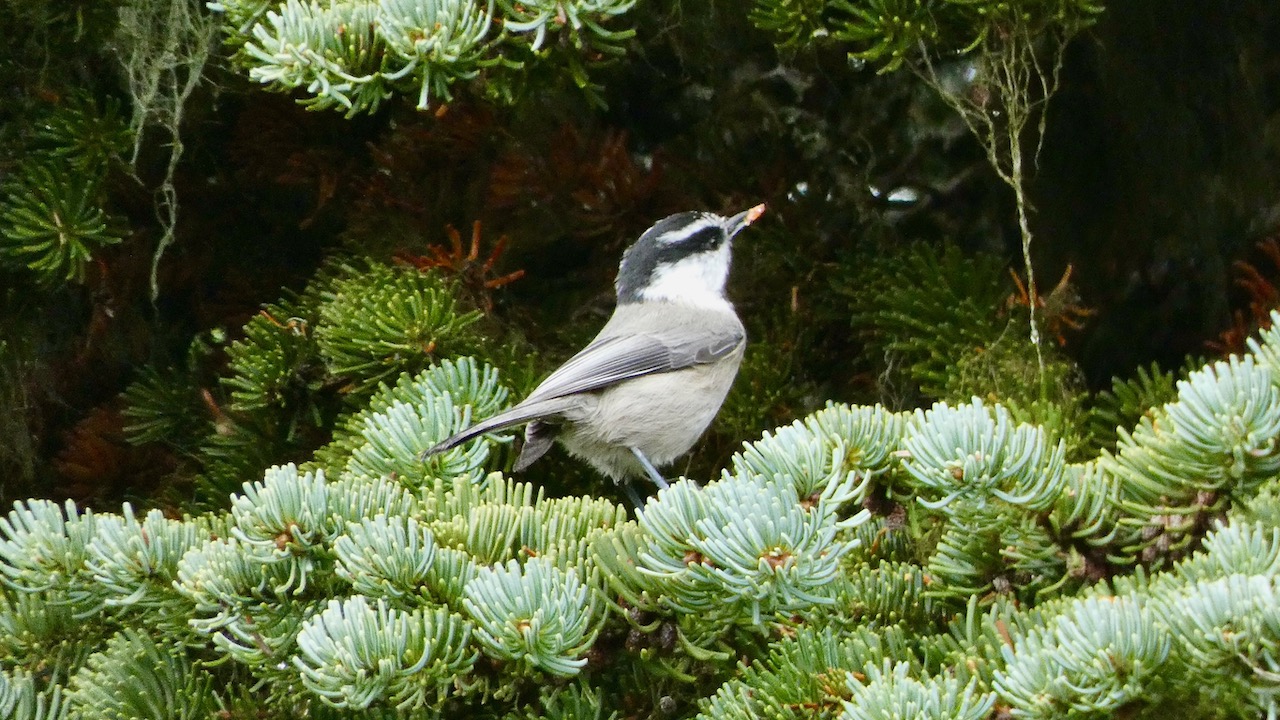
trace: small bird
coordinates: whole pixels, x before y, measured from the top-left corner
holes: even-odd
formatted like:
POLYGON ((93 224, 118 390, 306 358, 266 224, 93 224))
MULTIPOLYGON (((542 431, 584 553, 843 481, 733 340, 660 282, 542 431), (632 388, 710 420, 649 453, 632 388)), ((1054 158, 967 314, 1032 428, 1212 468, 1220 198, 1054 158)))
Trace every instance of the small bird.
POLYGON ((656 468, 669 464, 690 449, 717 414, 737 374, 746 343, 745 329, 725 294, 733 236, 762 216, 766 206, 761 204, 729 217, 705 212, 681 212, 658 221, 624 252, 615 284, 618 304, 608 322, 588 345, 551 374, 521 402, 425 450, 423 458, 457 446, 483 434, 526 423, 525 441, 513 469, 525 470, 558 440, 570 454, 583 460, 623 487, 638 508, 644 504, 629 480, 647 475, 660 489, 668 485, 656 468))

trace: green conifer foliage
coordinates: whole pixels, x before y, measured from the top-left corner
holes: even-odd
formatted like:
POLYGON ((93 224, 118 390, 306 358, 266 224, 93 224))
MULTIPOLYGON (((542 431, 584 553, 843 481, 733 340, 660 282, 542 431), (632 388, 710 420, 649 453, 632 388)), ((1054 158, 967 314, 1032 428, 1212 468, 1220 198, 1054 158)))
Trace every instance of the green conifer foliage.
POLYGON ((415 518, 389 520, 386 515, 377 515, 370 519, 364 519, 358 524, 348 525, 347 531, 334 542, 334 549, 339 561, 336 571, 338 575, 352 584, 354 590, 363 596, 397 598, 413 594, 424 585, 435 560, 437 547, 430 530, 418 523, 415 518))
POLYGON ((954 677, 938 676, 921 680, 911 676, 909 663, 901 662, 891 665, 887 658, 880 667, 868 664, 865 673, 846 675, 851 698, 845 704, 845 710, 840 720, 875 720, 883 718, 910 717, 953 718, 957 720, 979 720, 987 716, 994 702, 993 695, 976 693, 975 682, 962 683, 954 677))
POLYGON ((312 416, 308 419, 318 425, 317 408, 309 407, 321 388, 320 375, 316 367, 320 361, 315 343, 310 341, 309 330, 314 324, 303 308, 283 304, 268 306, 243 327, 244 338, 231 343, 227 350, 229 376, 223 383, 230 391, 232 410, 250 412, 276 408, 286 408, 300 414, 312 416))
POLYGON ((303 685, 337 708, 362 710, 378 700, 403 708, 439 707, 451 693, 455 678, 468 673, 477 656, 469 641, 472 628, 465 620, 442 609, 403 611, 388 607, 381 599, 372 606, 360 595, 343 601, 335 600, 303 626, 298 638, 299 652, 292 661, 300 671, 303 685))
POLYGON ((492 413, 506 401, 493 369, 470 360, 442 362, 379 390, 363 413, 351 416, 316 467, 276 466, 240 488, 224 511, 174 520, 153 512, 90 513, 40 500, 19 503, 0 524, 0 704, 21 716, 156 717, 158 698, 183 717, 253 703, 263 717, 341 717, 352 711, 478 717, 619 717, 640 711, 702 718, 928 718, 1165 716, 1178 706, 1206 717, 1275 714, 1280 623, 1276 593, 1280 530, 1251 518, 1273 503, 1280 331, 1265 331, 1243 355, 1188 374, 1173 399, 1148 414, 1111 450, 1083 463, 1067 461, 1063 442, 979 399, 908 413, 835 404, 745 446, 722 476, 703 485, 681 478, 634 512, 591 496, 555 498, 495 471, 503 436, 474 440, 483 451, 403 477, 391 467, 415 461, 426 432, 448 433, 464 418, 492 413), (409 411, 432 422, 402 432, 390 419, 409 411))
MULTIPOLYGON (((1090 395, 1079 367, 1055 346, 1037 349, 1026 341, 1019 329, 1026 318, 1021 288, 1007 279, 1004 262, 990 254, 967 256, 954 247, 914 243, 900 249, 883 251, 865 262, 856 262, 837 286, 851 301, 850 323, 869 352, 871 370, 877 374, 877 391, 890 406, 912 406, 927 398, 959 404, 976 397, 1003 405, 1015 421, 1041 426, 1050 438, 1064 441, 1068 459, 1082 461, 1096 456, 1101 449, 1115 447, 1118 430, 1129 428, 1177 395, 1175 373, 1140 367, 1133 379, 1114 378, 1111 390, 1090 395)), ((1049 332, 1053 318, 1040 318, 1049 332)))
POLYGON ((4 202, 0 207, 0 252, 9 259, 24 265, 49 284, 83 280, 86 265, 100 247, 121 242, 121 233, 117 221, 108 216, 101 206, 104 196, 101 185, 103 176, 77 170, 65 161, 37 157, 27 162, 0 187, 4 202))
POLYGON ((134 443, 161 442, 195 457, 203 465, 198 487, 203 497, 217 504, 268 465, 306 454, 327 443, 317 457, 322 467, 344 468, 357 475, 376 477, 393 471, 406 479, 471 472, 480 477, 490 449, 481 444, 443 454, 425 464, 416 460, 417 454, 476 418, 498 411, 509 392, 498 381, 495 369, 458 356, 486 349, 474 327, 481 314, 459 302, 449 281, 435 272, 387 265, 335 262, 302 293, 265 306, 226 348, 226 366, 217 392, 200 384, 215 354, 195 342, 186 366, 163 371, 148 370, 125 391, 128 438, 134 443), (351 413, 377 391, 371 405, 351 413))
POLYGON ((1171 643, 1170 635, 1155 623, 1150 611, 1134 598, 1095 598, 1074 603, 1070 612, 1056 617, 1056 622, 1023 635, 1016 646, 1003 649, 1007 666, 996 674, 994 685, 1002 697, 1011 699, 1027 717, 1048 718, 1083 712, 1099 716, 1112 713, 1141 699, 1158 677, 1162 664, 1168 659, 1171 643))
POLYGON ((63 703, 63 695, 61 686, 56 686, 49 692, 39 691, 34 678, 30 673, 18 672, 11 675, 7 673, 0 673, 0 712, 6 717, 30 718, 34 720, 55 720, 66 716, 66 707, 63 703))
POLYGON ((479 339, 467 329, 480 317, 478 311, 463 311, 446 282, 437 274, 420 272, 413 269, 374 265, 369 271, 338 280, 324 292, 316 335, 317 348, 331 374, 359 379, 354 390, 359 392, 373 389, 379 382, 396 378, 403 372, 424 369, 434 357, 463 355, 476 349, 479 339))
POLYGON ((580 580, 573 567, 563 572, 547 557, 535 557, 522 564, 514 560, 491 568, 481 568, 465 586, 462 603, 475 623, 477 639, 489 655, 500 660, 520 663, 556 676, 569 677, 577 675, 586 663, 585 654, 594 641, 598 629, 597 606, 592 588, 580 580))
POLYGON ((108 102, 101 106, 78 92, 61 105, 43 110, 37 122, 38 126, 16 167, 9 171, 0 190, 0 256, 33 272, 42 284, 53 287, 84 280, 86 266, 102 247, 119 243, 127 233, 123 222, 106 208, 107 193, 105 185, 108 173, 126 149, 131 137, 120 117, 118 103, 108 102))
POLYGON ((185 452, 193 451, 212 430, 212 421, 208 418, 200 401, 200 388, 190 374, 176 369, 159 370, 149 367, 140 371, 140 377, 127 387, 123 395, 125 406, 124 413, 127 423, 124 430, 130 441, 139 444, 153 442, 165 443, 185 452))
POLYGON ((358 476, 377 477, 393 474, 406 484, 415 485, 436 476, 454 477, 465 474, 481 479, 490 454, 490 445, 482 443, 436 455, 424 461, 417 459, 421 452, 477 420, 495 413, 504 407, 509 391, 500 383, 495 368, 464 357, 455 362, 446 360, 414 376, 403 375, 394 387, 383 386, 366 409, 347 418, 336 432, 334 441, 317 453, 318 461, 344 466, 349 474, 358 476))
POLYGON ((254 80, 281 91, 302 90, 307 94, 298 101, 312 109, 339 109, 349 116, 375 111, 382 103, 401 91, 416 97, 418 109, 427 109, 433 99, 450 100, 455 84, 477 78, 483 70, 491 93, 505 95, 501 70, 536 61, 551 52, 544 45, 564 45, 574 50, 565 58, 569 73, 580 86, 588 85, 586 68, 604 54, 620 54, 620 42, 634 34, 629 28, 610 29, 611 21, 631 9, 635 0, 592 0, 505 2, 466 0, 288 0, 278 3, 255 0, 222 0, 209 6, 227 16, 228 43, 241 49, 236 58, 254 80))
POLYGON ((1163 370, 1154 364, 1148 367, 1138 367, 1133 378, 1112 377, 1112 389, 1100 392, 1094 397, 1088 420, 1089 430, 1088 434, 1099 450, 1103 447, 1115 447, 1117 429, 1131 427, 1147 412, 1176 398, 1176 377, 1174 373, 1163 370))
POLYGON ((159 611, 160 616, 173 620, 176 616, 167 611, 180 611, 185 609, 176 596, 173 584, 179 562, 187 551, 197 547, 212 533, 225 531, 220 522, 208 517, 178 520, 167 519, 160 510, 150 510, 140 522, 130 505, 125 503, 121 515, 106 515, 101 517, 94 536, 88 547, 90 555, 85 564, 103 594, 102 602, 105 607, 115 607, 148 613, 159 611))
POLYGON ((956 365, 967 356, 994 343, 1005 327, 997 313, 1009 291, 1001 281, 1005 262, 988 254, 970 257, 951 245, 937 248, 917 242, 900 251, 882 253, 860 267, 847 281, 839 284, 852 299, 851 323, 868 347, 871 357, 883 356, 888 367, 900 365, 904 381, 929 398, 946 399, 946 387, 956 365))
POLYGON ((67 695, 67 717, 75 719, 108 718, 147 720, 196 720, 206 717, 215 710, 213 687, 214 676, 197 666, 182 645, 158 639, 138 629, 130 629, 113 636, 102 651, 93 655, 72 678, 67 695))

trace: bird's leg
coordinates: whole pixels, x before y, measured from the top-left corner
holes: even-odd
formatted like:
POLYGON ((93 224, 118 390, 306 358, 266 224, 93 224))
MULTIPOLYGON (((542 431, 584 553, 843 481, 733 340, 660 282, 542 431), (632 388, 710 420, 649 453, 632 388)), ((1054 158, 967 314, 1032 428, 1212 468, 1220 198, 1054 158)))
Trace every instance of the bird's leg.
POLYGON ((622 483, 623 488, 629 498, 635 506, 637 511, 637 517, 644 507, 644 500, 635 488, 629 481, 623 480, 622 483))
POLYGON ((654 484, 660 489, 665 489, 669 487, 667 482, 643 453, 637 447, 630 447, 631 451, 640 463, 654 484))

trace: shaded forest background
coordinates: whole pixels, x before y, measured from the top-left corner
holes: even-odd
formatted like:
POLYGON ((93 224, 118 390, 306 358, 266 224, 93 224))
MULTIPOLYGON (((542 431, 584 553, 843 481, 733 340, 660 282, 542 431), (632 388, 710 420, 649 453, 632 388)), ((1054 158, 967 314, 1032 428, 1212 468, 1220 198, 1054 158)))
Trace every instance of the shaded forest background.
MULTIPOLYGON (((852 63, 841 46, 782 50, 733 3, 647 2, 626 16, 637 32, 618 61, 591 68, 588 92, 554 65, 530 65, 501 99, 464 83, 424 113, 397 96, 369 115, 306 111, 287 95, 266 92, 223 58, 212 59, 185 105, 173 185, 178 205, 173 241, 160 256, 152 292, 152 263, 166 228, 155 201, 172 155, 173 139, 152 127, 129 170, 131 97, 121 67, 116 3, 28 3, 7 1, 12 41, 0 50, 0 165, 6 202, 0 224, 18 228, 32 160, 77 143, 102 155, 102 181, 81 194, 102 208, 105 243, 81 263, 41 269, 12 232, 0 246, 0 499, 67 497, 93 502, 168 493, 177 502, 199 491, 193 477, 216 475, 192 444, 139 442, 137 405, 164 387, 184 387, 170 415, 187 417, 191 436, 231 437, 254 421, 236 415, 228 368, 252 318, 287 326, 286 299, 341 258, 366 258, 398 268, 442 267, 481 316, 468 341, 502 347, 526 386, 594 333, 612 305, 612 279, 621 250, 657 217, 687 209, 735 210, 764 200, 771 211, 737 246, 731 293, 753 337, 745 369, 716 427, 683 470, 706 476, 746 440, 835 400, 912 407, 942 396, 986 395, 1016 401, 1026 389, 984 386, 979 376, 939 378, 929 374, 990 350, 956 327, 928 322, 960 296, 972 297, 995 338, 1023 336, 1019 285, 1005 269, 1021 267, 1014 199, 958 117, 917 76, 852 63), (181 378, 176 384, 153 383, 131 403, 120 396, 131 384, 158 376, 181 378), (916 316, 929 330, 893 319, 916 316)), ((1036 277, 1047 299, 1044 322, 1061 392, 1084 399, 1153 362, 1167 370, 1232 349, 1276 301, 1280 256, 1271 245, 1280 225, 1280 9, 1270 2, 1178 2, 1115 3, 1068 46, 1031 191, 1036 277)), ((334 421, 363 390, 327 384, 302 366, 296 373, 307 408, 211 487, 232 489, 268 464, 300 457, 323 444, 334 421)), ((567 464, 552 462, 534 477, 558 491, 576 488, 561 476, 567 464)), ((76 185, 54 171, 46 184, 69 196, 76 185)))

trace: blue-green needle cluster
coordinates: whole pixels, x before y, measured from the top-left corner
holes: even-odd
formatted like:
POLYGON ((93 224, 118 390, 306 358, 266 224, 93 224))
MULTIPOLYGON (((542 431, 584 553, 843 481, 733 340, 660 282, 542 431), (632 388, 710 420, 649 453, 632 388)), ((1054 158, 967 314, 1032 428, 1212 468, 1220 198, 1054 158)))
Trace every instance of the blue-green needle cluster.
POLYGON ((398 93, 411 94, 423 111, 434 101, 448 101, 459 82, 480 80, 501 96, 504 71, 542 60, 560 40, 572 50, 567 62, 576 79, 585 84, 583 68, 605 55, 621 54, 622 42, 634 35, 630 28, 612 29, 608 25, 631 9, 636 0, 529 0, 523 2, 464 0, 287 0, 279 3, 256 0, 219 0, 208 5, 226 16, 227 43, 238 48, 237 60, 251 78, 275 90, 302 92, 299 102, 313 109, 337 109, 349 116, 372 112, 398 93))
POLYGON ((15 718, 153 718, 162 706, 182 717, 203 717, 213 708, 278 717, 380 717, 608 718, 640 702, 656 711, 715 720, 755 718, 983 718, 1006 710, 1012 717, 1158 717, 1176 707, 1201 718, 1278 713, 1280 618, 1276 611, 1280 502, 1276 440, 1280 427, 1280 330, 1267 330, 1242 355, 1188 374, 1171 402, 1152 409, 1109 450, 1084 462, 1068 462, 1061 440, 977 399, 908 413, 835 404, 744 446, 721 476, 704 484, 679 478, 636 511, 590 496, 555 498, 498 472, 509 437, 486 437, 424 465, 420 450, 509 402, 495 370, 470 360, 444 361, 378 390, 365 408, 344 418, 332 443, 307 466, 277 465, 242 486, 222 509, 183 518, 152 511, 91 512, 42 500, 21 501, 0 523, 0 707, 15 718))

